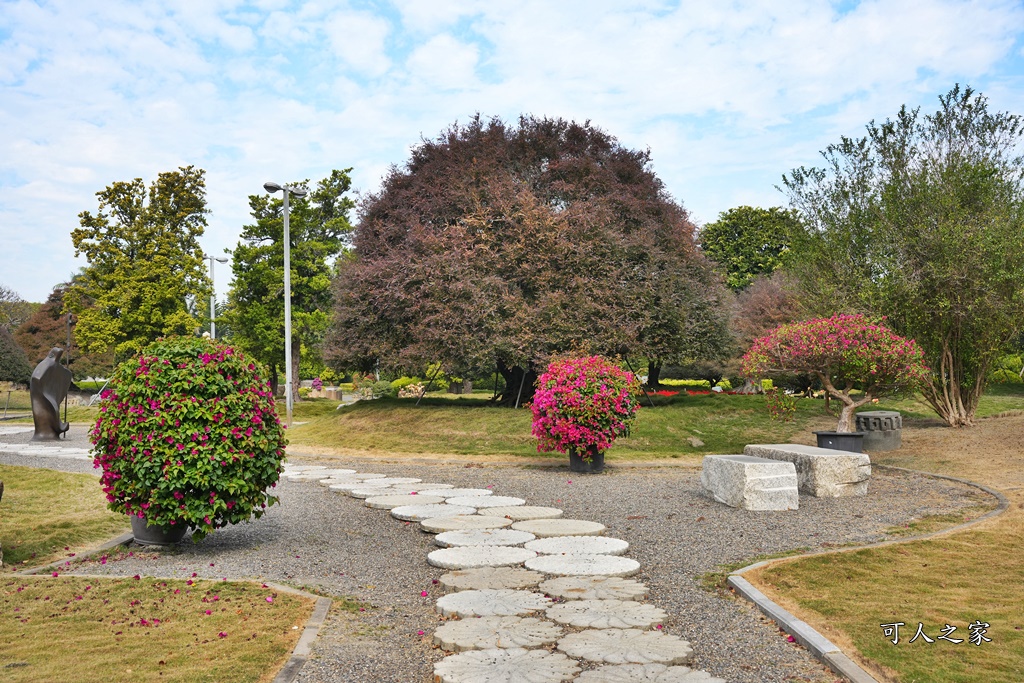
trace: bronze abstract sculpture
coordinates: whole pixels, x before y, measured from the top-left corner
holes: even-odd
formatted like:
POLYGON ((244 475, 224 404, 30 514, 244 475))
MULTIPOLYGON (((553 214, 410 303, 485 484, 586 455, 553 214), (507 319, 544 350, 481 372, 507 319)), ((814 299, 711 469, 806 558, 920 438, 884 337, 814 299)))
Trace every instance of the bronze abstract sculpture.
POLYGON ((58 346, 51 350, 46 358, 37 365, 31 376, 30 383, 30 394, 35 430, 31 441, 49 441, 56 440, 69 429, 69 424, 60 420, 60 405, 66 397, 72 381, 72 374, 68 369, 60 365, 59 360, 64 350, 58 346))

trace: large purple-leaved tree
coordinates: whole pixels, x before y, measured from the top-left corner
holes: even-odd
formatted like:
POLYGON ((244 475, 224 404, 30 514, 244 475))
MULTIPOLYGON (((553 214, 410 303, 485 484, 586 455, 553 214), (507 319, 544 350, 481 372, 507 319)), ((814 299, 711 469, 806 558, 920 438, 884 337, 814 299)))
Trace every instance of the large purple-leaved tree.
POLYGON ((435 139, 423 140, 403 167, 392 168, 379 191, 363 200, 354 240, 355 258, 343 264, 336 282, 334 327, 324 353, 336 365, 420 373, 429 363, 440 362, 448 375, 479 377, 500 371, 506 382, 505 404, 528 401, 537 373, 554 354, 579 348, 606 355, 676 362, 715 354, 727 339, 721 284, 693 243, 694 228, 685 209, 673 200, 650 168, 649 153, 623 148, 613 137, 591 125, 522 116, 516 126, 477 117, 465 125, 454 125, 435 139))

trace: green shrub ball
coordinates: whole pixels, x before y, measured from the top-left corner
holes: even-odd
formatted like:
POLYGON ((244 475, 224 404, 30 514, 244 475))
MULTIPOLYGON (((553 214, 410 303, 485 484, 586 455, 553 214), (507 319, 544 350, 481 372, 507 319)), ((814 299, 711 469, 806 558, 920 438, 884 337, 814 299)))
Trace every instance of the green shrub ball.
POLYGON ((226 345, 205 338, 179 337, 157 340, 136 357, 118 366, 101 398, 100 415, 90 435, 94 448, 94 466, 102 469, 101 483, 113 511, 146 519, 148 524, 170 531, 183 525, 192 528, 194 541, 217 528, 261 517, 266 508, 278 500, 267 492, 276 485, 282 469, 286 443, 284 429, 276 413, 273 395, 262 374, 262 367, 226 345))

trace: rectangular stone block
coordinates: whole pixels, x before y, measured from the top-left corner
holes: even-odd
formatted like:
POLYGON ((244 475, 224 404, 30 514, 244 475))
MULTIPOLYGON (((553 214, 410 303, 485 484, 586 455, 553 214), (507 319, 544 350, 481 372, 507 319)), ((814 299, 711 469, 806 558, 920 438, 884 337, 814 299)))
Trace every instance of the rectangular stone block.
POLYGON ((800 492, 817 497, 831 497, 862 496, 867 494, 871 470, 870 458, 867 454, 836 450, 798 444, 753 444, 745 447, 744 453, 752 456, 793 463, 796 468, 800 492))
POLYGON ((782 510, 799 509, 799 497, 795 466, 791 463, 743 455, 709 455, 704 458, 701 479, 702 486, 718 501, 733 507, 741 507, 748 510, 782 510))

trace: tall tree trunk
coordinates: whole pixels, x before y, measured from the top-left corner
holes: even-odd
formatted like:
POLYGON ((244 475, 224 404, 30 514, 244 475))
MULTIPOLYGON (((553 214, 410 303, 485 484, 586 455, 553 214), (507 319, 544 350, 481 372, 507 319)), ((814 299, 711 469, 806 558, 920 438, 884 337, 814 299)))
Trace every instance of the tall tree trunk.
POLYGON ((647 386, 654 391, 661 387, 660 380, 660 375, 662 368, 662 363, 659 361, 650 360, 648 366, 647 386))
POLYGON ((515 407, 517 403, 521 407, 532 400, 535 391, 538 374, 531 368, 524 368, 520 366, 508 366, 502 361, 498 361, 498 371, 505 380, 505 389, 498 399, 497 404, 506 407, 515 407))
POLYGON ((297 339, 293 339, 292 346, 292 389, 293 403, 301 400, 298 391, 300 385, 299 364, 300 366, 301 345, 297 339))
POLYGON ((934 368, 931 380, 924 388, 922 392, 926 400, 941 418, 951 427, 973 426, 978 403, 984 388, 984 378, 988 367, 979 368, 975 380, 965 387, 962 378, 963 370, 955 361, 948 341, 943 344, 942 356, 938 368, 934 368))

